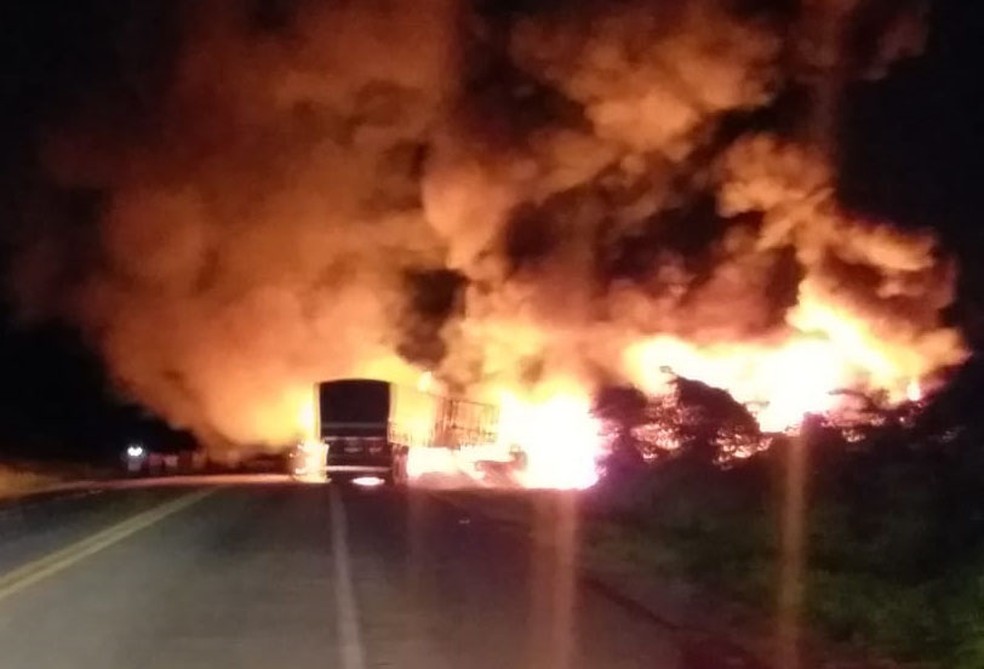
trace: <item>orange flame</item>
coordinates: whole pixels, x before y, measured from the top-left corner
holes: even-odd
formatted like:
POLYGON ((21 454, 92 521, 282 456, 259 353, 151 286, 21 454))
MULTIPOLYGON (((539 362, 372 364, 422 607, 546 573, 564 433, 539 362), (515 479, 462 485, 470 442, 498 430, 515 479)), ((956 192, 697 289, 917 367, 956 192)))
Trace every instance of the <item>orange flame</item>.
POLYGON ((848 377, 836 351, 828 342, 804 337, 791 340, 777 347, 751 344, 711 345, 702 347, 671 337, 656 337, 630 347, 626 353, 630 376, 639 387, 652 394, 665 394, 674 374, 727 390, 739 401, 748 405, 764 430, 780 431, 797 426, 808 412, 827 412, 836 406, 836 398, 831 393, 841 387, 848 377))
POLYGON ((598 480, 597 461, 604 451, 600 422, 592 415, 590 399, 573 389, 555 394, 542 401, 524 399, 513 393, 504 393, 501 407, 500 442, 520 447, 526 453, 527 465, 520 478, 524 486, 532 488, 583 489, 591 486, 598 480))
MULTIPOLYGON (((812 294, 802 291, 800 304, 789 314, 789 328, 764 340, 700 343, 669 335, 658 335, 632 341, 622 348, 622 370, 629 381, 653 396, 669 394, 674 377, 684 377, 722 389, 748 408, 765 432, 795 431, 807 414, 835 414, 848 403, 843 390, 883 392, 891 404, 922 399, 921 379, 940 367, 960 358, 962 349, 954 333, 943 331, 939 342, 880 339, 869 320, 827 303, 812 294)), ((500 412, 499 435, 497 444, 456 444, 454 448, 434 447, 426 436, 408 454, 408 473, 413 480, 431 474, 454 476, 460 480, 485 483, 480 462, 509 463, 518 448, 525 462, 512 476, 514 484, 532 488, 580 489, 591 486, 598 479, 597 465, 607 448, 598 419, 591 414, 592 387, 567 378, 552 378, 532 391, 500 386, 497 393, 500 412)), ((297 413, 302 432, 313 444, 316 417, 311 395, 297 413)), ((437 381, 429 371, 417 376, 417 389, 431 389, 437 381)), ((419 427, 431 437, 434 416, 420 414, 419 427)), ((752 453, 736 447, 735 457, 752 453)))
POLYGON ((656 336, 629 346, 625 351, 624 364, 628 377, 646 392, 664 395, 673 376, 680 376, 723 389, 749 408, 764 431, 783 431, 797 428, 807 413, 825 414, 837 411, 844 399, 836 392, 844 390, 883 391, 891 403, 919 400, 922 395, 920 380, 961 350, 957 345, 942 347, 948 359, 940 360, 914 351, 910 342, 896 343, 876 338, 866 320, 816 300, 808 300, 800 303, 789 319, 796 327, 778 341, 717 343, 702 345, 669 336, 656 336))

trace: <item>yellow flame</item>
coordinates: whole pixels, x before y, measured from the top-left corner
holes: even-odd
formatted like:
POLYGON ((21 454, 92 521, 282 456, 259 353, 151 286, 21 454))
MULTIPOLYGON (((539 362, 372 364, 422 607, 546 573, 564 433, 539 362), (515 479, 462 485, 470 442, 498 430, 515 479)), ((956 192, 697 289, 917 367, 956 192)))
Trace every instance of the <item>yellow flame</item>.
POLYGON ((582 489, 594 484, 598 479, 597 464, 604 451, 600 422, 592 415, 590 398, 573 389, 560 392, 540 401, 524 398, 512 392, 503 392, 501 410, 500 443, 517 446, 525 452, 527 461, 526 469, 519 477, 525 486, 533 488, 582 489))
POLYGON ((931 371, 938 361, 921 357, 909 347, 879 340, 864 320, 816 300, 806 300, 798 306, 790 320, 798 326, 778 341, 717 343, 702 345, 669 336, 657 336, 629 345, 624 354, 624 366, 627 376, 642 389, 653 394, 666 394, 673 376, 680 376, 726 390, 738 401, 747 405, 765 431, 780 431, 797 428, 807 413, 828 413, 837 410, 844 401, 841 390, 884 391, 892 403, 921 398, 919 377, 931 371))
POLYGON ((410 479, 415 480, 429 474, 434 474, 450 476, 460 473, 460 466, 456 459, 455 454, 451 449, 434 447, 421 446, 409 448, 407 462, 407 474, 410 479))
POLYGON ((312 439, 301 442, 294 450, 292 454, 293 458, 292 471, 295 478, 306 482, 315 483, 324 482, 326 478, 325 468, 328 446, 312 439))
POLYGON ((315 440, 317 425, 317 421, 314 398, 310 393, 307 400, 302 400, 298 409, 298 419, 299 429, 302 441, 311 441, 315 440))
POLYGON ((906 397, 911 402, 917 402, 921 400, 923 395, 921 384, 917 379, 913 379, 909 383, 906 389, 906 397))
POLYGON ((666 394, 674 374, 729 391, 738 402, 747 403, 764 430, 779 431, 798 425, 807 413, 828 411, 835 406, 836 398, 832 393, 847 379, 836 351, 828 342, 807 338, 792 340, 778 347, 750 344, 698 346, 672 337, 656 337, 630 347, 626 352, 626 364, 629 375, 640 388, 652 394, 666 394))

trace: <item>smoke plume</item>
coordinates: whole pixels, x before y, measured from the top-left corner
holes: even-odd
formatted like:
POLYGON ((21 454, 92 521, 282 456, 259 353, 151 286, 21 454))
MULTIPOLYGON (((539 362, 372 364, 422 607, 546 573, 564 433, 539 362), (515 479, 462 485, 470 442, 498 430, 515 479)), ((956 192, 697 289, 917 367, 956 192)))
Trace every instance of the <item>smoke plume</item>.
POLYGON ((613 379, 655 388, 661 367, 723 387, 744 402, 769 401, 771 389, 748 383, 747 369, 799 338, 833 345, 850 373, 835 382, 893 390, 962 358, 960 337, 941 325, 940 312, 951 301, 952 269, 929 237, 860 218, 839 206, 827 147, 810 131, 770 125, 768 112, 791 90, 820 86, 829 65, 838 79, 878 76, 919 42, 918 7, 896 4, 852 21, 849 9, 837 12, 837 67, 814 35, 796 32, 829 3, 771 3, 634 0, 616 2, 516 3, 508 11, 444 0, 289 3, 276 22, 256 18, 249 3, 200 2, 181 16, 181 31, 145 104, 128 106, 108 95, 76 124, 53 131, 45 149, 47 166, 61 187, 98 192, 93 235, 73 251, 62 234, 36 235, 25 247, 14 283, 26 308, 41 302, 77 322, 104 357, 120 390, 213 444, 285 443, 296 437, 312 381, 339 376, 370 375, 410 383, 428 369, 451 388, 479 394, 510 387, 545 393, 570 384, 587 391, 613 379), (75 259, 70 285, 59 272, 38 272, 38 266, 68 255, 75 259), (707 374, 694 362, 733 359, 707 374), (793 49, 797 34, 815 49, 793 49), (859 34, 880 36, 856 48, 859 34))

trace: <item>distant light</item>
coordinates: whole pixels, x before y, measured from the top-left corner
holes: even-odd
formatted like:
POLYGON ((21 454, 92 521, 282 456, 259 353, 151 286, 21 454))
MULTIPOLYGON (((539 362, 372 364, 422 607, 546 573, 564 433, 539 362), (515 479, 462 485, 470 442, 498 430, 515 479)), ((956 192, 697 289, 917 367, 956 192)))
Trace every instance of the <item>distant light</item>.
POLYGON ((138 458, 143 456, 145 452, 143 446, 136 444, 128 446, 126 452, 127 456, 131 458, 138 458))
POLYGON ((365 487, 375 487, 383 484, 384 482, 383 478, 372 476, 366 476, 353 479, 353 484, 365 487))

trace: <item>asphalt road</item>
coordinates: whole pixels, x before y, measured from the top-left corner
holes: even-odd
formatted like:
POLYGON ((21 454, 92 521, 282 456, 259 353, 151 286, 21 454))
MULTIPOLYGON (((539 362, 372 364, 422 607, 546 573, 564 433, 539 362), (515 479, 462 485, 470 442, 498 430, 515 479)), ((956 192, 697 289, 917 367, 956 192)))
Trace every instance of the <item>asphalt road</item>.
POLYGON ((677 646, 667 631, 578 582, 569 557, 574 531, 559 512, 541 529, 542 541, 510 531, 457 503, 453 494, 266 483, 262 485, 203 486, 80 492, 0 508, 0 665, 5 669, 223 669, 278 669, 395 667, 412 669, 609 668, 685 669, 677 646))

